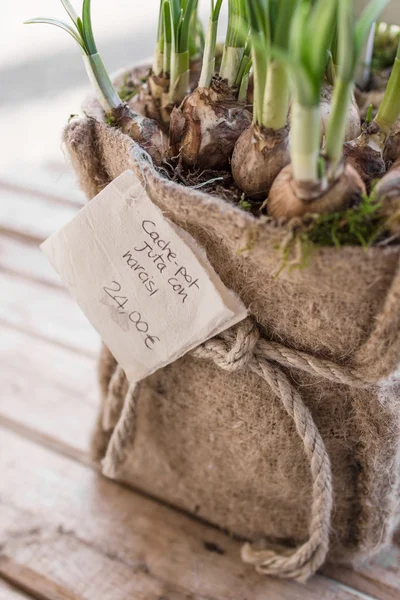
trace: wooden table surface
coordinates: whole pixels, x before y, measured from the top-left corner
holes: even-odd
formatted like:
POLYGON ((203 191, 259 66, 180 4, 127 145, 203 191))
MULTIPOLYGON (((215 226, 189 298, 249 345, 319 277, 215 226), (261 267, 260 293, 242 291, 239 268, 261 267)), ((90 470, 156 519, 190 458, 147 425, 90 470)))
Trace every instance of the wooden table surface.
POLYGON ((102 478, 89 456, 88 444, 97 409, 96 358, 99 346, 98 337, 49 266, 38 246, 40 242, 66 222, 79 210, 83 200, 66 166, 49 163, 37 170, 20 164, 18 170, 7 173, 0 181, 0 581, 0 600, 223 600, 350 600, 363 599, 392 600, 400 598, 400 547, 396 545, 376 559, 355 570, 329 567, 305 585, 260 576, 240 561, 240 545, 214 528, 142 494, 102 478))

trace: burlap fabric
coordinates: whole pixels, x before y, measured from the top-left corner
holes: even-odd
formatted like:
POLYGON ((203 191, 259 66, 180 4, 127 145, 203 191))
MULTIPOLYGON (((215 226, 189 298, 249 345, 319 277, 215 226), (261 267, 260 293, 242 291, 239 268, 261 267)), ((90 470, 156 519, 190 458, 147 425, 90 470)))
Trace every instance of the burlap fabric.
MULTIPOLYGON (((332 468, 333 507, 329 529, 329 560, 355 562, 378 551, 389 542, 398 519, 400 430, 399 425, 399 383, 395 376, 400 354, 400 294, 399 247, 316 249, 307 267, 275 274, 282 260, 279 246, 287 231, 233 207, 225 201, 166 180, 151 167, 129 137, 95 119, 88 117, 71 121, 64 133, 65 144, 88 200, 126 169, 133 169, 145 182, 149 196, 169 218, 189 232, 203 247, 223 282, 241 296, 257 325, 261 338, 321 360, 327 360, 359 377, 360 385, 351 385, 284 363, 280 368, 307 406, 326 448, 332 468)), ((225 370, 213 361, 191 353, 142 381, 135 397, 135 434, 118 478, 244 538, 252 540, 265 539, 291 548, 308 539, 313 495, 309 461, 295 423, 271 385, 251 369, 225 370)), ((128 386, 112 355, 103 347, 99 369, 103 402, 93 440, 94 455, 99 459, 104 457, 112 430, 120 416, 128 386), (105 405, 113 375, 113 407, 105 405)))

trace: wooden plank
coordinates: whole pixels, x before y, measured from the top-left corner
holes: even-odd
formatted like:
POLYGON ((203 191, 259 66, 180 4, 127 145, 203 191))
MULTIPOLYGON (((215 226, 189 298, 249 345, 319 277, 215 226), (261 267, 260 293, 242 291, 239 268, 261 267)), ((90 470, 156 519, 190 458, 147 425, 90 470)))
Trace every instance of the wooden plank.
POLYGON ((355 600, 360 597, 327 578, 316 576, 306 585, 261 576, 240 561, 240 544, 217 530, 176 511, 100 477, 89 468, 47 450, 6 430, 0 432, 0 500, 9 509, 1 516, 0 541, 3 545, 2 556, 7 557, 2 576, 14 564, 32 569, 43 577, 65 587, 68 591, 88 600, 116 600, 129 598, 159 598, 163 596, 141 595, 126 586, 135 585, 137 573, 150 574, 164 589, 215 600, 302 600, 355 600), (102 562, 92 554, 86 559, 83 548, 102 556, 102 562), (32 521, 41 525, 32 530, 32 521))
POLYGON ((7 325, 74 350, 84 355, 91 356, 97 356, 100 342, 97 334, 73 299, 61 289, 53 288, 50 293, 48 287, 40 283, 24 280, 16 276, 0 272, 0 288, 2 292, 0 296, 0 323, 7 325))
POLYGON ((4 581, 0 579, 0 600, 32 600, 33 596, 29 596, 13 587, 4 581))
POLYGON ((96 365, 94 360, 18 331, 0 326, 0 390, 0 422, 13 429, 84 462, 88 461, 88 442, 97 414, 99 399, 96 365))
POLYGON ((16 232, 36 239, 42 241, 58 230, 65 224, 73 218, 78 211, 77 206, 65 203, 59 203, 55 204, 54 200, 49 199, 33 195, 27 192, 20 191, 9 188, 0 188, 0 192, 2 199, 0 206, 0 226, 1 230, 16 232))
POLYGON ((20 165, 9 169, 0 176, 0 187, 11 189, 33 195, 45 197, 56 202, 69 203, 80 207, 84 204, 85 198, 83 192, 79 189, 76 177, 71 167, 65 163, 53 162, 40 165, 34 165, 30 163, 20 165))
POLYGON ((360 591, 382 600, 398 600, 400 597, 400 547, 394 544, 390 549, 386 550, 360 567, 351 568, 330 566, 325 568, 324 572, 334 579, 360 591))
MULTIPOLYGON (((39 600, 125 600, 130 597, 139 600, 161 600, 159 599, 187 600, 188 596, 175 589, 174 586, 165 585, 147 573, 140 572, 140 568, 131 567, 105 556, 75 539, 56 530, 48 538, 29 539, 29 546, 22 547, 20 541, 10 550, 12 557, 6 555, 0 558, 0 574, 39 600)), ((190 596, 194 599, 200 596, 190 596)))
POLYGON ((17 274, 25 278, 41 282, 53 286, 65 289, 64 284, 49 263, 48 259, 40 249, 38 242, 16 234, 0 234, 0 269, 7 272, 17 274))

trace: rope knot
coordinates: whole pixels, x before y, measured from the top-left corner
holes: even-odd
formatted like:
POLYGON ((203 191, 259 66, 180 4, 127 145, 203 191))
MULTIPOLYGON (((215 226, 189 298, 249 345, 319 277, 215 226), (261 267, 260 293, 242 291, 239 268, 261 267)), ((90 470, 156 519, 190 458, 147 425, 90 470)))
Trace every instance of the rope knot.
POLYGON ((246 319, 238 324, 236 330, 233 334, 235 336, 233 345, 226 355, 225 360, 230 371, 245 369, 254 356, 254 350, 259 340, 260 336, 259 330, 255 323, 252 319, 246 319))

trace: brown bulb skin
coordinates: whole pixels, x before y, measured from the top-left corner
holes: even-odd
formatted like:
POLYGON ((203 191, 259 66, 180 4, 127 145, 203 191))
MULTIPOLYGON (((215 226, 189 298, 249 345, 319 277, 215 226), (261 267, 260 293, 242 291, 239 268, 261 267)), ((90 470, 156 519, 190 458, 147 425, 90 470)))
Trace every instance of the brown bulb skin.
POLYGON ((400 156, 394 164, 393 164, 391 168, 376 186, 375 190, 378 200, 389 204, 395 199, 400 206, 400 156))
POLYGON ((289 219, 297 217, 302 217, 307 214, 315 214, 330 213, 343 210, 350 206, 353 200, 358 197, 366 191, 365 185, 359 175, 350 164, 346 164, 342 174, 328 189, 321 191, 319 184, 305 183, 300 186, 295 182, 291 165, 286 166, 274 181, 266 204, 269 216, 276 218, 282 218, 289 219), (308 194, 310 199, 302 199, 308 194))
POLYGON ((400 156, 387 173, 378 184, 375 189, 377 201, 380 203, 379 212, 384 220, 386 229, 392 234, 399 235, 400 231, 400 156))
POLYGON ((375 179, 381 178, 385 174, 386 170, 385 162, 381 153, 373 149, 367 144, 363 145, 359 145, 353 142, 349 142, 344 144, 343 152, 347 162, 358 172, 364 183, 368 186, 375 179))
MULTIPOLYGON (((163 74, 157 76, 152 72, 139 67, 134 71, 138 71, 137 78, 139 91, 128 102, 129 107, 134 111, 144 116, 158 121, 164 130, 168 129, 170 119, 170 115, 174 107, 169 101, 169 96, 168 92, 170 84, 170 77, 163 74), (143 78, 147 80, 143 83, 139 83, 143 78)), ((195 59, 190 62, 190 75, 189 88, 191 93, 197 86, 202 66, 202 59, 195 59)), ((122 86, 124 82, 121 76, 117 82, 118 85, 122 86)))
POLYGON ((123 103, 117 108, 113 110, 112 115, 116 125, 126 134, 141 146, 145 150, 146 150, 156 164, 161 164, 169 155, 169 148, 168 139, 155 119, 150 119, 132 111, 127 104, 123 103))
POLYGON ((214 78, 210 88, 198 88, 184 99, 180 106, 172 111, 170 121, 170 144, 174 154, 179 156, 184 164, 204 169, 221 169, 228 168, 235 144, 241 133, 250 125, 251 115, 244 105, 236 100, 236 91, 229 88, 226 81, 214 78))
POLYGON ((400 159, 400 119, 398 119, 386 142, 384 149, 383 157, 386 163, 392 163, 396 162, 399 157, 400 159))
POLYGON ((169 78, 150 74, 148 81, 140 86, 139 91, 128 103, 129 107, 134 111, 148 118, 155 120, 166 130, 168 129, 169 117, 172 110, 173 106, 169 106, 168 97, 169 78))
POLYGON ((373 121, 367 125, 364 125, 362 133, 358 138, 344 144, 343 151, 347 163, 351 164, 361 177, 368 188, 372 181, 382 177, 386 171, 386 167, 382 152, 380 148, 380 138, 381 134, 380 129, 376 122, 373 121))
POLYGON ((262 128, 253 123, 250 127, 243 132, 236 142, 231 162, 232 174, 237 186, 250 198, 256 200, 263 200, 268 194, 273 182, 282 169, 290 162, 289 141, 289 131, 287 127, 276 131, 272 129, 262 128))

